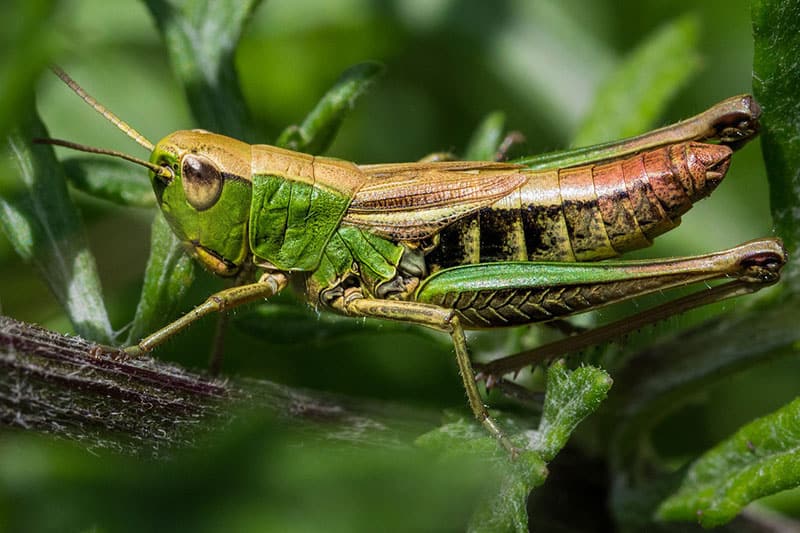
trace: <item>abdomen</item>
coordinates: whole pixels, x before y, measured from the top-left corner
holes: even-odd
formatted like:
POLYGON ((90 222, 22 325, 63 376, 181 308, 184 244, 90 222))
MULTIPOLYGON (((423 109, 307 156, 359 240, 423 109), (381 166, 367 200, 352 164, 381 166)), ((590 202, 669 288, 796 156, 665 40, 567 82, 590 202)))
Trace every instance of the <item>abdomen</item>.
POLYGON ((463 264, 509 261, 588 261, 614 257, 626 251, 649 246, 653 238, 678 225, 681 217, 696 201, 709 195, 722 179, 728 167, 731 149, 723 145, 688 142, 663 147, 611 162, 552 171, 531 172, 527 180, 509 194, 477 212, 457 221, 440 231, 438 244, 426 257, 430 271, 463 264))

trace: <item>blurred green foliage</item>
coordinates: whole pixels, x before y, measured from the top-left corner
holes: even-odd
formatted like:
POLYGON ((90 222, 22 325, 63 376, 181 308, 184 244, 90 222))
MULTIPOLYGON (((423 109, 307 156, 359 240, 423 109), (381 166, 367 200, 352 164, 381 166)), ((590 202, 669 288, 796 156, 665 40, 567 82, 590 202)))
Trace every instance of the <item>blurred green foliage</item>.
MULTIPOLYGON (((576 139, 593 142, 676 121, 731 95, 751 91, 753 45, 748 4, 744 1, 646 3, 626 1, 326 0, 225 1, 27 2, 11 2, 20 23, 0 38, 0 72, 8 82, 0 86, 0 135, 19 122, 33 82, 48 58, 57 62, 102 103, 154 141, 179 128, 200 127, 231 133, 253 142, 286 142, 315 151, 323 150, 336 127, 310 143, 304 129, 317 123, 312 110, 345 70, 370 59, 384 64, 385 72, 363 93, 325 154, 361 162, 413 161, 435 150, 489 154, 503 122, 496 114, 474 138, 473 133, 489 111, 505 112, 505 128, 524 132, 529 154, 567 147, 576 139)), ((183 529, 188 530, 463 530, 477 508, 475 527, 499 527, 480 506, 516 478, 488 474, 485 464, 463 455, 445 464, 418 449, 376 450, 310 443, 260 415, 243 415, 231 434, 211 437, 198 448, 168 464, 105 456, 97 458, 71 446, 6 431, 0 437, 0 530, 19 531, 183 529)), ((274 301, 280 305, 237 311, 229 335, 225 372, 424 407, 464 409, 463 395, 447 340, 413 328, 315 317, 285 294, 274 301)), ((590 494, 568 485, 571 515, 551 506, 551 522, 579 531, 579 524, 649 524, 658 501, 646 502, 647 490, 662 500, 672 486, 656 490, 643 473, 675 470, 751 420, 795 398, 798 361, 766 357, 785 355, 790 336, 762 344, 759 367, 720 381, 716 371, 755 363, 736 356, 693 381, 675 369, 687 389, 679 399, 662 390, 658 374, 644 376, 642 387, 658 393, 640 400, 648 425, 625 428, 633 463, 616 464, 615 516, 587 517, 589 500, 609 500, 610 480, 590 494), (685 404, 686 394, 697 401, 676 411, 673 404, 685 404)), ((162 255, 147 256, 153 210, 117 206, 74 191, 97 263, 112 324, 131 338, 147 332, 156 321, 199 302, 223 284, 202 272, 187 291, 193 273, 157 220, 152 244, 162 255), (147 301, 138 299, 143 280, 158 284, 147 301)), ((685 217, 684 225, 638 256, 690 254, 729 246, 771 233, 768 182, 757 141, 737 154, 724 186, 685 217)), ((143 155, 142 150, 91 111, 52 75, 44 74, 36 87, 38 109, 52 136, 143 155)), ((0 235, 0 310, 11 316, 70 332, 64 312, 39 276, 16 256, 9 241, 0 235)), ((204 367, 213 328, 210 321, 159 350, 158 355, 192 367, 204 367)), ((575 443, 586 456, 605 454, 616 414, 602 411, 579 427, 575 443)), ((632 339, 631 344, 651 345, 657 335, 682 329, 714 312, 743 305, 730 304, 680 317, 632 339)), ((519 338, 498 333, 473 337, 479 356, 509 353, 519 338)), ((13 167, 0 166, 0 197, 18 199, 27 193, 13 167)), ((619 396, 611 389, 610 406, 637 408, 623 374, 619 396)), ((679 342, 683 364, 691 366, 694 352, 714 362, 714 349, 692 352, 679 342)), ((591 404, 565 431, 542 459, 550 461, 591 404)), ((545 483, 529 505, 546 510, 549 483, 545 483)), ((544 472, 530 467, 523 494, 540 482, 544 472)), ((795 204, 789 186, 779 199, 785 213, 795 204)), ((747 337, 747 315, 729 328, 747 337)), ((478 439, 468 431, 438 445, 478 439)), ((599 386, 585 391, 586 402, 604 392, 599 386)), ((797 497, 781 508, 800 514, 797 497)), ((774 3, 760 1, 757 6, 769 14, 774 3)), ((783 229, 797 227, 790 216, 783 229)), ((507 504, 523 506, 519 495, 507 504)), ((790 321, 777 329, 790 333, 790 321)))

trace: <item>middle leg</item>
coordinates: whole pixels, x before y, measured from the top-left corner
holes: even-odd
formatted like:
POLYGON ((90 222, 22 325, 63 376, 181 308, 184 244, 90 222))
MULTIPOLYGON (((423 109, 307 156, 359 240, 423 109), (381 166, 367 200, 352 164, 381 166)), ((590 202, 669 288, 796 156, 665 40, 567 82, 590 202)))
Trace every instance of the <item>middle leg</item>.
POLYGON ((380 318, 423 325, 439 331, 449 333, 454 344, 456 359, 470 406, 475 417, 500 443, 514 457, 520 452, 491 416, 483 403, 476 381, 469 355, 464 330, 459 318, 454 310, 429 304, 396 300, 380 300, 365 298, 359 294, 351 293, 331 303, 332 307, 345 314, 353 316, 380 318))

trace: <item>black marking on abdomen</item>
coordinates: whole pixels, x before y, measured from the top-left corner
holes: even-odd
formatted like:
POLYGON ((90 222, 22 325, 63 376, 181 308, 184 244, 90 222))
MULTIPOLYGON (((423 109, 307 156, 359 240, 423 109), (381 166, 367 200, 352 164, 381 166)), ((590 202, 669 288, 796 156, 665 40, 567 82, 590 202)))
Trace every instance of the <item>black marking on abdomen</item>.
POLYGON ((525 250, 525 242, 520 233, 522 226, 520 209, 507 209, 485 208, 479 212, 480 243, 480 250, 479 255, 481 263, 522 260, 527 257, 525 250))
POLYGON ((479 243, 476 237, 479 232, 479 214, 474 214, 457 221, 441 230, 438 235, 439 243, 426 257, 427 264, 429 272, 458 265, 476 263, 478 256, 476 252, 479 243))

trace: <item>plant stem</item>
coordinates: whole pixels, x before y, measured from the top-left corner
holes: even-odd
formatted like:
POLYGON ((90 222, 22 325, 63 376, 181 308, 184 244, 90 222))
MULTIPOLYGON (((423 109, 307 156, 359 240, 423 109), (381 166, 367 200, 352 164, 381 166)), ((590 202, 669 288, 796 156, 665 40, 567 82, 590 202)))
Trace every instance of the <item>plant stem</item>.
POLYGON ((273 415, 293 429, 300 429, 311 438, 386 446, 407 446, 411 435, 435 426, 438 417, 428 412, 304 391, 265 381, 213 379, 149 357, 135 357, 74 337, 66 336, 0 315, 0 426, 38 432, 77 442, 90 450, 105 449, 126 454, 160 457, 168 456, 175 449, 194 446, 204 432, 221 430, 249 407, 273 415))

